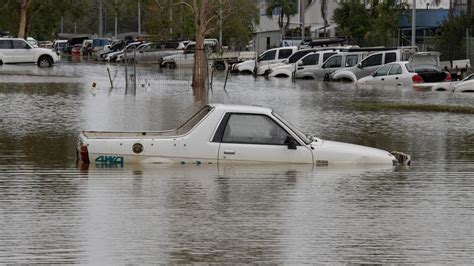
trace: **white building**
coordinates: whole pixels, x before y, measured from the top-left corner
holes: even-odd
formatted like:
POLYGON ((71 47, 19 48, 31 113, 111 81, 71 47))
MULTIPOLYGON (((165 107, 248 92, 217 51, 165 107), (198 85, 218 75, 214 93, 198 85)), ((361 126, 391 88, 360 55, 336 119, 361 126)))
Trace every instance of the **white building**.
MULTIPOLYGON (((289 28, 299 28, 302 23, 307 27, 310 27, 311 36, 305 36, 314 39, 325 37, 336 37, 336 24, 332 21, 332 17, 341 0, 326 0, 326 5, 323 9, 321 6, 322 0, 294 0, 298 2, 298 11, 301 4, 304 9, 304 19, 300 20, 300 12, 290 18, 289 28), (324 19, 323 10, 325 14, 326 20, 324 19)), ((255 37, 254 41, 258 52, 263 51, 272 47, 279 47, 282 39, 282 34, 278 25, 278 11, 274 12, 273 18, 269 18, 266 14, 267 4, 267 0, 259 0, 260 14, 260 23, 256 28, 255 37)), ((436 0, 416 0, 417 9, 449 9, 451 0, 441 0, 438 5, 436 0)), ((413 0, 399 0, 406 3, 411 7, 413 0)), ((458 4, 462 4, 468 0, 458 0, 458 4)), ((287 36, 283 36, 284 40, 289 38, 287 36)), ((301 35, 295 38, 301 39, 301 35)))
MULTIPOLYGON (((336 37, 336 25, 332 21, 332 17, 335 9, 338 7, 340 0, 326 0, 326 6, 322 8, 321 5, 322 0, 294 0, 298 2, 298 13, 290 18, 289 29, 300 28, 302 23, 305 27, 309 27, 311 35, 304 37, 309 37, 313 39, 323 37, 336 37), (300 5, 303 5, 304 11, 304 19, 301 21, 300 14, 300 5), (323 14, 323 13, 325 13, 325 20, 323 14)), ((259 52, 270 48, 280 46, 282 39, 282 34, 278 24, 278 10, 275 11, 273 17, 269 18, 266 14, 267 4, 267 0, 259 0, 260 14, 260 23, 256 28, 255 40, 257 49, 259 52)), ((292 37, 301 40, 301 36, 294 36, 292 37)), ((287 36, 283 36, 284 39, 291 39, 287 36)), ((287 23, 285 19, 283 23, 287 23)))

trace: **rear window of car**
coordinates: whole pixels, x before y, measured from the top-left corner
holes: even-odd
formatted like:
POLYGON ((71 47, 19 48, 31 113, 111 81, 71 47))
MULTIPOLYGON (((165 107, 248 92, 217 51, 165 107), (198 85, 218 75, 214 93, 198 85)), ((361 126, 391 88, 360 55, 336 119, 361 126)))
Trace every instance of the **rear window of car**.
POLYGON ((407 70, 412 73, 425 72, 436 72, 440 71, 436 66, 430 65, 422 65, 416 66, 414 67, 409 65, 411 64, 407 63, 406 66, 407 70))

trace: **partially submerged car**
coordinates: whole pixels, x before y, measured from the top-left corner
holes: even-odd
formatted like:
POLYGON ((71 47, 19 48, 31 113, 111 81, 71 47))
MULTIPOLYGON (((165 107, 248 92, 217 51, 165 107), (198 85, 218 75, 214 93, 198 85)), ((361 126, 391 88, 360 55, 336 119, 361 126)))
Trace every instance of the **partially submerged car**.
POLYGON ((474 74, 472 74, 468 76, 461 81, 454 84, 453 87, 453 91, 456 92, 474 92, 474 74))
POLYGON ((56 52, 51 49, 39 48, 32 47, 31 45, 23 39, 19 38, 0 38, 0 64, 12 64, 35 63, 41 67, 50 67, 56 63, 60 60, 59 52, 56 52))
POLYGON ((358 84, 392 86, 410 86, 412 85, 416 88, 421 88, 430 89, 436 91, 451 91, 451 77, 449 73, 441 71, 434 65, 418 65, 412 61, 403 61, 401 62, 396 62, 387 64, 382 66, 369 76, 362 78, 357 81, 358 84))
POLYGON ((410 164, 410 156, 396 152, 390 153, 383 150, 345 143, 324 140, 303 134, 271 109, 253 106, 211 104, 205 106, 181 126, 172 130, 145 132, 119 132, 83 131, 79 136, 77 146, 78 157, 84 163, 107 164, 144 163, 178 163, 183 164, 248 163, 252 162, 273 163, 301 163, 322 166, 357 164, 406 165, 410 164))
POLYGON ((306 72, 312 73, 313 70, 320 67, 323 62, 333 55, 337 54, 337 51, 330 50, 324 51, 312 52, 305 55, 297 61, 292 63, 285 64, 269 69, 269 77, 295 77, 295 73, 298 72, 299 76, 304 76, 306 72))

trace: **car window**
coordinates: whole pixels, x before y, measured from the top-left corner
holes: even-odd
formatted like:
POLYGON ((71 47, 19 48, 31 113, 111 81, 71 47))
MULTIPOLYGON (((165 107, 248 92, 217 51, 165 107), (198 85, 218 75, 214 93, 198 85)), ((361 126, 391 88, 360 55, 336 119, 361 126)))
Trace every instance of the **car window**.
POLYGON ((341 67, 342 56, 335 56, 330 58, 325 62, 327 63, 324 63, 323 68, 332 68, 341 67))
POLYGON ((0 40, 0 49, 11 49, 11 41, 9 40, 0 40))
POLYGON ((258 61, 263 61, 274 60, 276 55, 276 50, 270 50, 272 51, 268 51, 263 54, 259 57, 258 61))
POLYGON ((302 59, 302 65, 317 65, 319 62, 319 57, 320 55, 316 53, 317 54, 312 54, 308 55, 302 59))
POLYGON ((366 58, 361 62, 363 68, 364 67, 368 67, 373 66, 382 65, 382 54, 376 54, 369 56, 366 58))
POLYGON ((400 65, 398 64, 393 64, 391 69, 390 70, 389 75, 397 75, 402 74, 402 69, 400 65))
POLYGON ((389 52, 391 53, 386 53, 385 55, 385 59, 384 63, 386 64, 388 63, 395 62, 396 60, 396 53, 394 52, 389 52))
POLYGON ((20 40, 19 40, 13 40, 13 49, 27 49, 31 47, 24 41, 20 40))
POLYGON ((383 76, 387 75, 391 67, 391 65, 385 65, 381 67, 376 71, 375 70, 374 77, 377 76, 383 76))
POLYGON ((304 51, 299 51, 292 54, 288 59, 288 63, 294 63, 296 62, 306 55, 311 52, 314 52, 311 50, 302 50, 304 51))
POLYGON ((323 62, 327 60, 327 59, 333 55, 338 54, 334 52, 335 53, 330 52, 332 53, 324 53, 323 56, 323 62))
POLYGON ((351 67, 357 65, 358 61, 358 55, 347 55, 346 58, 345 67, 351 67))
POLYGON ((293 52, 293 50, 291 49, 280 49, 278 55, 278 59, 285 59, 289 57, 293 52))
POLYGON ((229 143, 256 144, 284 145, 289 135, 284 129, 267 116, 262 115, 244 114, 231 114, 223 134, 222 142, 229 143))

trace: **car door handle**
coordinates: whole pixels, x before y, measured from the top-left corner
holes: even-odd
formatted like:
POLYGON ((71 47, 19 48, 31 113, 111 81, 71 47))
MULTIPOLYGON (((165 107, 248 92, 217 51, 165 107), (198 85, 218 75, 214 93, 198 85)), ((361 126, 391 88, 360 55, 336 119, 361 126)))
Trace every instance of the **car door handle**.
POLYGON ((384 81, 384 78, 380 79, 383 81, 384 81))
POLYGON ((235 154, 235 151, 231 150, 224 150, 224 154, 231 154, 229 155, 235 154))
POLYGON ((394 78, 397 80, 400 78, 398 77, 394 78))
POLYGON ((298 67, 298 70, 300 70, 304 69, 304 67, 298 67))

